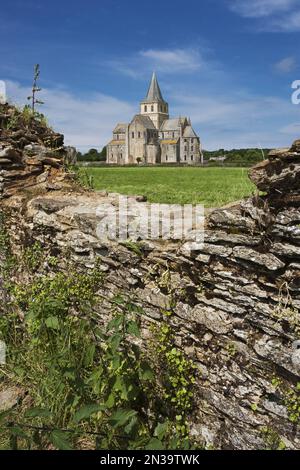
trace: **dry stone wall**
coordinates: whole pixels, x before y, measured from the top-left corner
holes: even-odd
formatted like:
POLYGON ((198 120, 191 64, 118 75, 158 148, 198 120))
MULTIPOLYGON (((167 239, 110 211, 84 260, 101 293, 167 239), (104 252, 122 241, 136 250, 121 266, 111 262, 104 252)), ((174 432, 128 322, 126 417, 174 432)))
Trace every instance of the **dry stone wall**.
MULTIPOLYGON (((25 245, 38 241, 52 254, 66 256, 77 264, 78 271, 93 268, 98 259, 105 275, 95 313, 100 323, 107 321, 113 297, 121 292, 132 298, 143 307, 143 339, 145 346, 150 335, 151 325, 161 321, 167 311, 172 313, 170 319, 179 345, 200 368, 195 389, 195 406, 190 418, 193 435, 205 446, 220 449, 263 449, 271 446, 300 449, 300 434, 298 422, 290 413, 298 396, 296 386, 300 379, 300 353, 299 349, 300 315, 300 143, 298 140, 291 148, 270 153, 269 159, 250 170, 250 177, 264 194, 259 194, 229 208, 215 210, 207 218, 203 249, 189 253, 184 242, 150 242, 142 239, 137 245, 104 241, 97 237, 98 208, 116 201, 117 195, 113 194, 72 191, 68 190, 52 191, 29 197, 20 192, 3 201, 2 206, 9 215, 11 239, 16 253, 25 245)), ((147 204, 131 197, 131 205, 147 204)))

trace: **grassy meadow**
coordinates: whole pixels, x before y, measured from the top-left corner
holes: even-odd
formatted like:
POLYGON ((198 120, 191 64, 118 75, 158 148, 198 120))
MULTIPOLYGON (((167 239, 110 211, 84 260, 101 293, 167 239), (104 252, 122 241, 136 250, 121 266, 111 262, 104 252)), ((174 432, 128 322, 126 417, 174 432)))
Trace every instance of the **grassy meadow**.
POLYGON ((208 168, 178 167, 136 167, 94 168, 86 168, 88 175, 92 177, 94 188, 98 190, 106 190, 110 192, 117 192, 128 195, 145 195, 149 202, 162 203, 176 203, 180 204, 193 203, 200 203, 207 207, 219 207, 242 198, 251 194, 256 189, 248 178, 248 168, 224 168, 212 167, 208 168))

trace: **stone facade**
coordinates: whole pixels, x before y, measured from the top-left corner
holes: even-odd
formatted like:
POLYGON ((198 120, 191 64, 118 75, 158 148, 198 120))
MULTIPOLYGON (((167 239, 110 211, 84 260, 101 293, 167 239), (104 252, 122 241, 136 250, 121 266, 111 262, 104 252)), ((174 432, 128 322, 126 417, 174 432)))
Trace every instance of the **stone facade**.
POLYGON ((182 118, 169 119, 169 107, 167 102, 163 98, 155 74, 153 74, 148 91, 147 96, 140 104, 140 113, 135 116, 129 124, 118 124, 113 132, 113 138, 107 146, 107 163, 111 164, 120 165, 143 163, 146 164, 168 163, 179 164, 196 164, 202 161, 202 153, 200 140, 192 127, 190 119, 182 118))

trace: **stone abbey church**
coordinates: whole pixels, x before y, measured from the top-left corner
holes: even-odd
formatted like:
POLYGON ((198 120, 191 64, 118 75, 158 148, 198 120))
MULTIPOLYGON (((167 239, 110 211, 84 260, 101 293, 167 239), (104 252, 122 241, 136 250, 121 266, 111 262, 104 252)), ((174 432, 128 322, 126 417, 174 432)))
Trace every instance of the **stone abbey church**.
POLYGON ((152 77, 146 98, 140 104, 140 114, 135 115, 130 123, 118 123, 113 132, 113 138, 107 146, 107 163, 121 165, 142 163, 147 164, 196 164, 202 161, 202 155, 200 139, 196 134, 192 127, 190 119, 184 117, 180 117, 169 119, 169 109, 168 104, 163 98, 155 73, 154 72, 152 77))

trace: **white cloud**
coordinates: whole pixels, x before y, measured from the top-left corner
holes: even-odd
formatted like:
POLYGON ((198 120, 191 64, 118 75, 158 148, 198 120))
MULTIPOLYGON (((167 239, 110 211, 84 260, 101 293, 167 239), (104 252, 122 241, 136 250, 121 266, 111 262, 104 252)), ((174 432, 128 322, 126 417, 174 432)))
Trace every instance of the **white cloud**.
MULTIPOLYGON (((190 116, 194 127, 198 133, 206 149, 256 147, 282 147, 289 146, 293 140, 300 136, 300 125, 296 124, 299 119, 299 113, 300 107, 292 105, 289 97, 285 100, 270 96, 266 97, 232 92, 209 96, 198 89, 180 92, 174 83, 169 92, 169 102, 171 116, 190 116)), ((138 110, 138 102, 130 103, 102 94, 93 94, 84 99, 59 87, 44 89, 40 97, 46 102, 40 109, 45 113, 54 129, 65 134, 65 141, 67 145, 72 145, 83 151, 93 147, 100 148, 111 139, 112 130, 118 122, 128 122, 138 110)), ((8 96, 15 102, 24 104, 30 90, 15 82, 7 82, 8 96)))
POLYGON ((275 70, 281 73, 288 73, 292 71, 296 68, 296 61, 294 57, 286 57, 281 60, 274 65, 275 70))
POLYGON ((110 61, 109 60, 108 65, 119 72, 135 78, 147 75, 154 70, 160 72, 167 74, 182 73, 189 73, 198 70, 212 67, 213 63, 205 60, 199 49, 195 48, 175 48, 173 49, 153 49, 143 50, 132 56, 122 59, 110 61))
MULTIPOLYGON (((51 125, 58 131, 65 135, 65 144, 74 146, 81 150, 86 150, 90 148, 102 148, 111 139, 112 131, 117 122, 132 118, 132 117, 138 110, 137 106, 100 93, 94 94, 86 98, 80 98, 73 94, 65 90, 58 88, 48 88, 41 91, 41 98, 46 104, 40 107, 40 111, 46 115, 51 125)), ((29 88, 24 87, 15 82, 7 81, 7 94, 9 99, 17 104, 24 105, 26 98, 30 93, 29 88)))
POLYGON ((232 0, 230 6, 232 10, 244 17, 257 18, 269 16, 277 13, 281 13, 290 10, 297 2, 297 0, 232 0))
POLYGON ((279 18, 275 18, 271 23, 269 29, 270 31, 279 32, 296 32, 300 31, 300 11, 294 11, 290 13, 279 18))
POLYGON ((160 50, 151 49, 140 52, 140 56, 147 59, 152 63, 155 68, 166 71, 193 71, 205 65, 203 59, 200 54, 199 50, 187 49, 170 49, 160 50))
POLYGON ((189 115, 195 128, 201 137, 204 147, 208 149, 227 148, 260 147, 282 147, 289 146, 293 140, 300 136, 300 129, 296 126, 285 131, 292 119, 298 120, 299 114, 299 106, 292 105, 289 99, 285 100, 271 96, 267 97, 245 94, 233 94, 212 96, 190 94, 174 95, 173 100, 176 105, 174 111, 176 115, 189 115))
POLYGON ((280 131, 281 133, 294 136, 296 135, 300 136, 300 122, 295 122, 290 124, 289 124, 281 128, 280 131))
POLYGON ((255 30, 257 31, 270 32, 286 32, 288 33, 300 31, 300 19, 299 0, 230 0, 229 6, 231 10, 243 17, 257 19, 258 21, 255 30))

